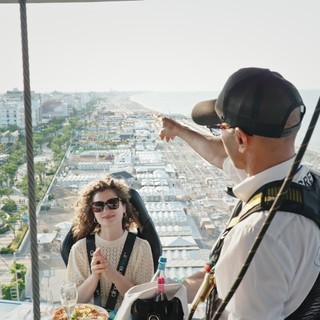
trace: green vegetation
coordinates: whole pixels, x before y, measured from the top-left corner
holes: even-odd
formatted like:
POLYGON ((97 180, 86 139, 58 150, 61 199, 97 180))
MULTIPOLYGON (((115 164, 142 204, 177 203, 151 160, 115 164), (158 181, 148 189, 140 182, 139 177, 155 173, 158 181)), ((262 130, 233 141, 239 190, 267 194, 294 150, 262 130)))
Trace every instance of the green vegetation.
MULTIPOLYGON (((14 242, 7 248, 0 248, 0 253, 7 253, 14 252, 19 246, 26 232, 28 227, 22 223, 22 214, 27 208, 18 204, 10 198, 14 192, 12 187, 15 186, 21 191, 24 196, 28 196, 28 178, 26 173, 19 181, 16 180, 18 168, 26 162, 25 137, 20 134, 19 141, 6 146, 6 150, 9 155, 8 160, 0 166, 0 233, 12 231, 14 235, 14 242), (17 224, 21 225, 17 230, 17 224)), ((58 167, 71 141, 73 131, 80 121, 76 116, 67 122, 61 117, 53 118, 51 121, 41 132, 35 133, 33 138, 35 155, 42 154, 43 146, 47 145, 53 153, 53 160, 49 163, 38 162, 34 164, 36 195, 36 201, 37 203, 44 197, 58 167)), ((5 130, 17 130, 17 127, 9 127, 5 130)), ((0 131, 5 131, 3 127, 0 131)), ((49 210, 50 206, 45 209, 49 210)))
POLYGON ((28 230, 28 226, 26 225, 25 225, 16 233, 14 240, 9 247, 9 249, 11 252, 15 252, 19 247, 21 243, 24 238, 24 237, 28 230))
POLYGON ((13 276, 11 282, 8 284, 3 284, 2 287, 2 291, 3 299, 6 300, 20 300, 21 297, 25 289, 25 275, 27 271, 27 269, 25 265, 16 262, 15 261, 10 269, 10 272, 13 276))

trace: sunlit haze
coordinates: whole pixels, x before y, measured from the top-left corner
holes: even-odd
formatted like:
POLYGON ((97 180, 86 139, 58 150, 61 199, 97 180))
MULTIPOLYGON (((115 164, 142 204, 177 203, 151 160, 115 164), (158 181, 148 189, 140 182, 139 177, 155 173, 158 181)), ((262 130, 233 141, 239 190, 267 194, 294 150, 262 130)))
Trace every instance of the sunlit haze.
MULTIPOLYGON (((241 67, 250 66, 266 67, 279 72, 300 89, 320 89, 319 73, 320 69, 319 12, 320 4, 318 0, 284 0, 257 1, 253 0, 235 1, 193 0, 147 0, 146 1, 44 4, 27 4, 31 89, 38 92, 58 91, 100 91, 121 90, 186 91, 219 91, 229 75, 241 67)), ((15 88, 23 90, 20 20, 19 4, 0 4, 0 36, 1 44, 0 67, 0 94, 15 88)))

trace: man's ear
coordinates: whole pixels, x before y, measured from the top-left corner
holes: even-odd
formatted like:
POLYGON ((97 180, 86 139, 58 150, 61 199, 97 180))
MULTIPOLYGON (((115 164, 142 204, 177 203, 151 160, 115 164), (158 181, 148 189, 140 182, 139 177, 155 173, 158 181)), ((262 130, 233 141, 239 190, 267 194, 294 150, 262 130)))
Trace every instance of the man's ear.
POLYGON ((248 147, 249 137, 244 131, 237 127, 236 129, 235 127, 235 132, 236 138, 238 145, 239 152, 244 153, 248 147))

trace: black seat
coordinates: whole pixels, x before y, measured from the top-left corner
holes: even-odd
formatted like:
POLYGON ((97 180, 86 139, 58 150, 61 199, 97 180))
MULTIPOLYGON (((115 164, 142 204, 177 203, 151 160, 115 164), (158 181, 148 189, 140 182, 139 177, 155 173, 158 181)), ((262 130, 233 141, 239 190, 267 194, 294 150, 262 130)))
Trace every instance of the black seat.
POLYGON ((162 245, 154 224, 150 216, 140 195, 136 190, 130 189, 131 197, 130 201, 136 209, 139 214, 139 221, 141 226, 138 230, 138 236, 148 241, 151 247, 154 263, 154 269, 156 272, 158 265, 158 260, 162 253, 162 245))
MULTIPOLYGON (((162 247, 160 239, 156 231, 155 226, 151 218, 139 193, 135 189, 130 189, 131 196, 130 201, 137 211, 139 216, 139 220, 141 227, 138 228, 137 236, 148 241, 150 245, 152 252, 154 264, 154 269, 156 272, 158 264, 158 260, 162 253, 162 247)), ((60 252, 65 265, 67 265, 68 261, 69 254, 72 246, 76 241, 73 236, 71 228, 68 232, 61 245, 60 252)))

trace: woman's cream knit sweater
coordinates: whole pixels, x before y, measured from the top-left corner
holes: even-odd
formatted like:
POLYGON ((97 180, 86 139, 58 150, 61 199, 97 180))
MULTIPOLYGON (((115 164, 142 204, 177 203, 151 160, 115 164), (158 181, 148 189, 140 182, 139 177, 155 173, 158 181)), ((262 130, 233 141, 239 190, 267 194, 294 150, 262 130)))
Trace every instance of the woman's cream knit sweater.
MULTIPOLYGON (((126 271, 125 276, 133 285, 136 285, 151 281, 154 271, 152 252, 149 244, 146 240, 136 237, 134 245, 128 264, 126 271)), ((77 286, 84 282, 90 274, 90 269, 87 255, 86 240, 85 238, 76 242, 71 249, 67 269, 67 278, 68 282, 75 282, 77 286)), ((95 236, 96 247, 101 247, 103 254, 105 254, 109 263, 111 263, 116 269, 118 264, 120 257, 128 232, 126 230, 123 235, 118 239, 113 241, 109 241, 102 239, 97 233, 95 236)), ((110 290, 112 283, 103 277, 102 276, 100 281, 101 295, 101 301, 103 306, 105 306, 110 290)), ((118 309, 124 297, 119 294, 115 308, 118 309)), ((93 303, 93 296, 90 302, 89 300, 88 303, 93 303)))

